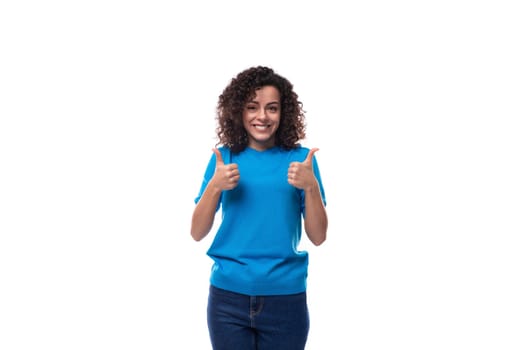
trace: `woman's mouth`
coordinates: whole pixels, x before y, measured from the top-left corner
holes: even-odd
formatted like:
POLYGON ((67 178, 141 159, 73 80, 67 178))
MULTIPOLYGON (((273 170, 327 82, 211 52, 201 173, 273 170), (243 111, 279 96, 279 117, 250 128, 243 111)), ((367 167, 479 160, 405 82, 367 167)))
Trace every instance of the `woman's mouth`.
POLYGON ((264 131, 269 128, 270 128, 270 125, 251 125, 256 129, 262 131, 264 131))

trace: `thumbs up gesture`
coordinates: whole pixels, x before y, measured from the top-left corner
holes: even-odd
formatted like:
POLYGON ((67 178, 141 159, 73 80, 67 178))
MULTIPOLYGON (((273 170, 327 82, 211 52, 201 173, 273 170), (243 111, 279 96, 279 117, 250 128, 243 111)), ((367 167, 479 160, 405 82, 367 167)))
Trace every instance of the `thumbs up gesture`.
POLYGON ((305 190, 310 188, 316 185, 317 181, 313 172, 313 167, 312 165, 314 153, 318 151, 318 148, 311 148, 306 158, 303 162, 291 162, 288 169, 288 183, 297 188, 305 190))
POLYGON ((223 190, 231 190, 237 186, 240 178, 240 175, 237 164, 233 163, 229 164, 225 164, 223 160, 222 156, 220 152, 216 147, 213 149, 216 159, 216 163, 215 172, 211 180, 211 181, 218 189, 223 190))

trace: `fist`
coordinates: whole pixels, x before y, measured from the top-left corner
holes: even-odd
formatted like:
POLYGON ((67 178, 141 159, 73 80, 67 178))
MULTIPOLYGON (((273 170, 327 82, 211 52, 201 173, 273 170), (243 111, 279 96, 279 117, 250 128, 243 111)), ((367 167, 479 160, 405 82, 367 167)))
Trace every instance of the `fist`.
POLYGON ((306 158, 303 162, 291 162, 288 169, 288 183, 293 186, 297 188, 305 190, 311 188, 316 185, 317 181, 313 172, 313 168, 312 164, 314 153, 318 151, 318 148, 311 148, 306 158))
POLYGON ((240 175, 237 164, 233 163, 229 164, 224 164, 222 156, 220 152, 216 147, 213 149, 216 159, 216 165, 214 174, 211 181, 215 186, 221 190, 231 190, 237 186, 240 178, 240 175))

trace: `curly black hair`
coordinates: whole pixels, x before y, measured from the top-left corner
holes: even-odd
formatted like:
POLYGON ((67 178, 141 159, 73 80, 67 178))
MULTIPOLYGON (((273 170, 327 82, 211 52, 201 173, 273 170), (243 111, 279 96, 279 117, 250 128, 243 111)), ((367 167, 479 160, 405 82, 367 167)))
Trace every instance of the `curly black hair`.
POLYGON ((216 117, 218 124, 216 130, 218 143, 228 147, 235 153, 243 151, 248 146, 248 138, 246 130, 244 129, 242 116, 246 103, 255 97, 257 89, 266 86, 273 86, 279 91, 281 107, 280 123, 276 133, 275 144, 287 150, 295 148, 299 145, 299 141, 305 138, 305 113, 302 102, 298 100, 298 95, 294 92, 293 87, 289 80, 275 73, 272 68, 261 66, 257 66, 246 69, 238 74, 223 91, 218 100, 216 117))

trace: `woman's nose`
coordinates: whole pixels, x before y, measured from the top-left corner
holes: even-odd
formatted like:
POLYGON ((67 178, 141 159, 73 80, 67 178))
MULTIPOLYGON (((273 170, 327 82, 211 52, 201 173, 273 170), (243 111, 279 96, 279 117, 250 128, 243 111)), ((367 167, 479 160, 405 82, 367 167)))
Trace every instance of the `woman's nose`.
POLYGON ((258 117, 261 119, 265 119, 267 118, 266 109, 264 108, 260 108, 258 112, 258 117))

